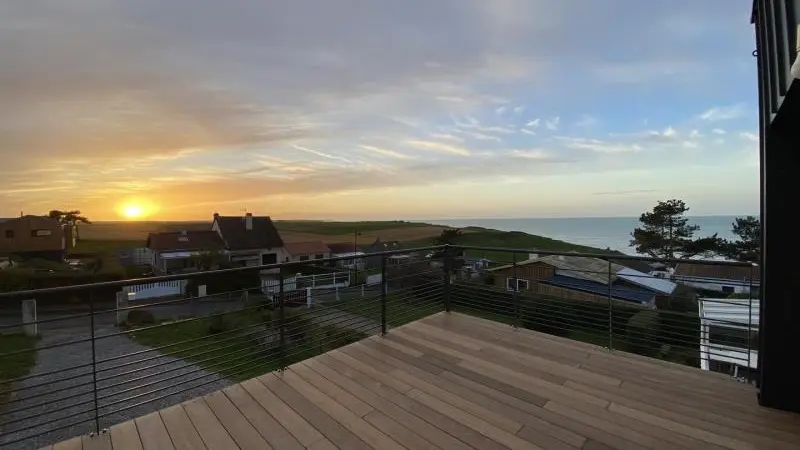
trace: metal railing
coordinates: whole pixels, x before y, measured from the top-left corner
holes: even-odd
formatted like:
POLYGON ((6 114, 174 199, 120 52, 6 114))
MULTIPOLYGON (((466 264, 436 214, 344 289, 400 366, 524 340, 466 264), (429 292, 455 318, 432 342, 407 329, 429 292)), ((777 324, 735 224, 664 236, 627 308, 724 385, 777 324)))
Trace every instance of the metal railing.
MULTIPOLYGON (((24 304, 27 316, 0 317, 0 448, 36 448, 88 432, 96 432, 113 425, 291 364, 440 311, 456 311, 601 345, 610 349, 640 353, 700 367, 727 370, 723 360, 733 367, 749 367, 748 362, 708 340, 704 328, 696 293, 659 295, 619 276, 625 262, 641 264, 653 260, 618 255, 539 252, 536 260, 529 259, 529 250, 468 247, 438 246, 363 255, 364 267, 347 287, 288 289, 285 281, 311 268, 317 273, 354 257, 298 262, 24 291, 0 293, 0 306, 24 304), (118 295, 125 286, 187 279, 189 294, 175 298, 136 300, 136 295, 118 295), (387 266, 389 255, 416 254, 407 265, 387 266), (490 265, 471 263, 472 257, 491 256, 490 265), (571 271, 553 269, 553 265, 566 267, 572 262, 571 271)), ((757 331, 757 298, 750 297, 751 318, 748 322, 718 320, 712 324, 757 331)), ((738 263, 704 262, 716 266, 743 267, 738 263)), ((629 277, 653 280, 648 274, 629 272, 629 277)), ((747 354, 755 347, 748 336, 747 354)))

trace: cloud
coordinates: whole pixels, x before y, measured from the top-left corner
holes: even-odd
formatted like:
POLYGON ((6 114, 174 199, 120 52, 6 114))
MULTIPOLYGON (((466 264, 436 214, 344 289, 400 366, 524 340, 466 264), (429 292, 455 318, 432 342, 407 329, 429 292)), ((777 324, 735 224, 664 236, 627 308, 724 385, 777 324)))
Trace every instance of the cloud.
POLYGON ((414 147, 427 150, 432 150, 437 152, 446 153, 464 156, 468 156, 472 153, 468 149, 461 147, 451 145, 433 141, 411 140, 407 142, 407 144, 414 147))
POLYGON ((560 117, 555 117, 553 118, 545 121, 545 127, 549 130, 553 131, 557 131, 559 127, 560 121, 560 117))
POLYGON ((432 133, 431 136, 432 137, 439 139, 452 141, 459 142, 463 142, 464 140, 463 138, 447 133, 432 133))
POLYGON ((502 142, 502 139, 500 137, 489 135, 484 133, 469 131, 465 131, 464 133, 469 136, 475 139, 483 141, 489 141, 502 142))
POLYGON ((695 138, 698 137, 703 137, 703 135, 697 130, 695 129, 690 132, 689 137, 695 138))
POLYGON ((701 120, 713 122, 731 120, 745 117, 748 113, 747 108, 741 104, 722 107, 717 107, 711 108, 700 114, 697 117, 701 120))
POLYGON ((748 132, 741 132, 740 134, 739 132, 739 136, 752 142, 759 142, 760 139, 758 135, 754 133, 748 132))
POLYGON ((639 152, 643 149, 640 145, 633 143, 626 143, 602 141, 601 140, 585 138, 575 138, 561 137, 560 139, 567 148, 592 151, 591 152, 607 154, 639 152))
POLYGON ((516 114, 519 114, 525 111, 526 107, 524 105, 520 105, 513 108, 513 112, 516 114))
POLYGON ((542 149, 535 149, 521 150, 517 149, 510 152, 512 157, 525 159, 534 160, 544 161, 553 159, 553 157, 546 151, 542 149))
POLYGON ((584 115, 575 123, 574 127, 585 128, 589 128, 597 126, 600 124, 600 120, 596 117, 589 115, 584 115))
POLYGON ((682 144, 683 147, 689 149, 694 149, 698 147, 698 144, 694 142, 690 141, 683 141, 682 144))
POLYGON ((540 123, 540 119, 538 118, 535 119, 528 122, 527 121, 526 127, 536 129, 539 127, 540 123))
POLYGON ((533 136, 536 136, 536 132, 535 131, 524 128, 521 128, 520 131, 521 133, 533 136))
POLYGON ((650 189, 639 189, 637 190, 627 190, 609 191, 605 191, 595 192, 591 195, 603 196, 612 195, 610 196, 625 195, 631 195, 646 194, 658 192, 658 190, 650 189))
POLYGON ((380 147, 368 145, 360 145, 359 147, 369 152, 375 153, 381 155, 396 159, 406 160, 414 158, 412 156, 397 152, 393 150, 387 149, 380 147))
POLYGON ((718 135, 722 135, 726 134, 725 130, 717 128, 713 129, 712 128, 711 132, 718 135))
POLYGON ((506 106, 502 106, 495 109, 495 113, 498 115, 501 115, 505 113, 507 109, 507 107, 506 106))

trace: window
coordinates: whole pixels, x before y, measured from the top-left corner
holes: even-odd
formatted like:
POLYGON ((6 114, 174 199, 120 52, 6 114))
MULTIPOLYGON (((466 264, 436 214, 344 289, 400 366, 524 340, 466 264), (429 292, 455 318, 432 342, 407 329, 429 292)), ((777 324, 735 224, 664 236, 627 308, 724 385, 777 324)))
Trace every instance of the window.
POLYGON ((307 261, 311 258, 307 255, 303 255, 299 257, 299 261, 307 261))
POLYGON ((723 293, 734 293, 735 291, 734 287, 732 286, 722 286, 721 288, 723 293))
POLYGON ((316 254, 314 257, 314 259, 322 259, 324 258, 324 254, 316 254))
POLYGON ((517 278, 515 284, 515 280, 512 276, 512 278, 507 278, 506 287, 508 291, 517 291, 526 290, 529 288, 529 284, 528 280, 521 279, 517 278))
POLYGON ((273 264, 277 263, 277 254, 273 253, 268 253, 270 254, 262 254, 261 259, 261 263, 262 265, 273 264))
MULTIPOLYGON (((713 325, 709 327, 709 343, 713 345, 722 345, 748 349, 748 329, 733 328, 713 325)), ((749 331, 749 339, 750 349, 758 348, 758 330, 749 331)))
POLYGON ((42 229, 38 229, 40 230, 32 230, 31 232, 31 236, 34 237, 42 237, 51 236, 52 234, 52 230, 42 229))
POLYGON ((5 230, 5 237, 10 239, 13 238, 14 238, 14 231, 12 230, 5 230))

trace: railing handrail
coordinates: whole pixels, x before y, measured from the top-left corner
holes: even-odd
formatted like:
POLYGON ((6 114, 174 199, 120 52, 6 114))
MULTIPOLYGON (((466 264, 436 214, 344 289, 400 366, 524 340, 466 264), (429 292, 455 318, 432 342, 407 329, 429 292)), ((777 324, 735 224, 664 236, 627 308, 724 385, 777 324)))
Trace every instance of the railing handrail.
MULTIPOLYGON (((307 266, 315 263, 334 262, 353 259, 353 256, 344 256, 302 261, 294 261, 263 265, 211 270, 178 274, 110 281, 44 288, 4 292, 0 292, 0 300, 46 294, 68 292, 90 289, 110 288, 121 287, 137 284, 162 282, 180 280, 189 280, 206 276, 234 273, 242 273, 273 269, 279 269, 289 267, 307 266)), ((371 253, 359 256, 359 258, 381 256, 388 256, 400 253, 407 253, 443 249, 445 245, 392 250, 388 251, 371 253)))
MULTIPOLYGON (((144 283, 154 283, 181 280, 189 280, 206 276, 233 273, 241 273, 290 267, 306 266, 310 263, 321 263, 351 260, 354 256, 331 257, 309 261, 294 261, 263 265, 211 270, 181 274, 163 275, 149 277, 91 283, 45 288, 31 289, 6 292, 0 292, 0 300, 32 296, 43 294, 70 292, 82 290, 89 288, 109 288, 122 287, 144 283)), ((715 265, 720 266, 757 268, 758 264, 742 262, 701 259, 673 259, 602 253, 588 253, 529 249, 445 244, 405 249, 396 249, 387 251, 370 253, 360 256, 362 257, 389 256, 404 253, 438 250, 450 248, 481 251, 504 252, 513 254, 528 253, 534 253, 544 256, 566 256, 630 261, 657 262, 676 264, 682 263, 715 265)))
POLYGON ((675 264, 685 263, 694 264, 701 264, 736 267, 749 267, 756 268, 759 264, 746 262, 702 259, 659 258, 621 254, 599 253, 590 253, 559 251, 552 251, 532 249, 527 249, 496 247, 489 247, 462 245, 453 245, 449 247, 470 250, 498 252, 505 252, 514 254, 523 253, 534 253, 545 256, 568 256, 590 258, 594 258, 606 260, 610 259, 630 261, 657 262, 675 264))

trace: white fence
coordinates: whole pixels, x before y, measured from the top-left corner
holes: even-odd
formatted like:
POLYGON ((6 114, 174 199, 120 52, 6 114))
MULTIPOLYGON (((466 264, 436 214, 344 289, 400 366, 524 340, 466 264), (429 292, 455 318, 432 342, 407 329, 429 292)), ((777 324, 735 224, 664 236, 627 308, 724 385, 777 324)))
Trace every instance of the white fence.
POLYGON ((124 286, 121 291, 127 295, 133 293, 136 300, 143 299, 162 297, 178 295, 183 295, 185 291, 188 281, 186 280, 176 280, 172 281, 147 283, 136 285, 124 286))
MULTIPOLYGON (((349 272, 334 272, 327 274, 301 275, 300 273, 293 277, 287 277, 283 279, 283 288, 284 292, 308 289, 320 289, 342 287, 346 287, 350 286, 350 276, 349 272)), ((262 292, 267 293, 277 293, 280 289, 280 279, 268 278, 262 278, 262 292)))

